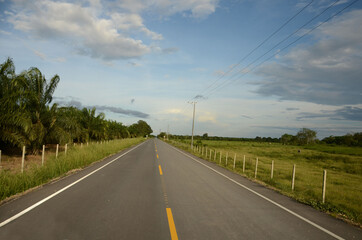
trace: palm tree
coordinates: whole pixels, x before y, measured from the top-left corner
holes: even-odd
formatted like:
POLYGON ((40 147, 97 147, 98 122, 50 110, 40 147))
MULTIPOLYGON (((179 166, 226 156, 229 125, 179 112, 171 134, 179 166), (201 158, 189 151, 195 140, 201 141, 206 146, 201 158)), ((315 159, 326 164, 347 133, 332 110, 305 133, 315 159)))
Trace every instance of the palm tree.
POLYGON ((12 59, 8 58, 4 63, 0 65, 0 134, 0 141, 4 144, 9 144, 20 147, 26 143, 26 138, 25 140, 24 134, 29 131, 31 123, 28 115, 23 106, 19 104, 24 95, 24 93, 21 87, 21 79, 16 76, 15 71, 15 67, 12 59))
POLYGON ((104 139, 105 139, 106 126, 104 118, 106 118, 105 117, 104 113, 101 113, 96 116, 96 108, 89 109, 85 108, 83 108, 82 113, 82 125, 86 132, 86 140, 93 139, 97 140, 104 139))
POLYGON ((56 75, 47 83, 45 76, 41 73, 39 69, 35 68, 31 68, 27 71, 25 71, 19 75, 19 78, 22 79, 23 88, 25 93, 25 96, 22 103, 30 114, 31 118, 32 126, 27 138, 27 139, 34 154, 38 149, 40 149, 41 145, 45 143, 45 139, 50 133, 56 121, 56 110, 58 106, 54 105, 49 109, 49 105, 52 100, 52 96, 60 80, 58 75, 56 75))

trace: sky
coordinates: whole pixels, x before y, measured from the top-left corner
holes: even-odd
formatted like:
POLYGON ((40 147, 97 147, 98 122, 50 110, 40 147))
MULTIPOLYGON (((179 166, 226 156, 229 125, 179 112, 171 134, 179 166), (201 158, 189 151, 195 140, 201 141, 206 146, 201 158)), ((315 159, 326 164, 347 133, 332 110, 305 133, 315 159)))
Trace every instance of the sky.
POLYGON ((295 135, 302 127, 315 130, 319 139, 332 135, 338 136, 362 131, 362 1, 346 0, 294 0, 182 0, 76 0, 72 1, 52 0, 0 0, 0 60, 2 64, 9 56, 14 60, 17 74, 32 67, 38 67, 48 80, 58 73, 61 78, 52 100, 62 106, 96 107, 98 112, 104 112, 107 118, 129 125, 141 120, 146 121, 156 134, 167 130, 172 134, 191 135, 193 105, 196 101, 195 134, 200 135, 238 137, 279 137, 285 133, 295 135))

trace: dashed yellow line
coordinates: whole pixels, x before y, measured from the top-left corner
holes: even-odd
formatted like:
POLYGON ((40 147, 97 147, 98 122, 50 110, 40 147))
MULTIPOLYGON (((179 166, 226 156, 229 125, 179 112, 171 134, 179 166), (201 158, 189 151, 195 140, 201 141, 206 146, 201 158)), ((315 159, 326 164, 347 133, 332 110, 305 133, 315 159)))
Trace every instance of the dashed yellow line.
POLYGON ((175 225, 174 222, 172 213, 171 208, 166 208, 167 215, 168 219, 169 227, 171 236, 171 240, 178 240, 178 238, 175 225))
POLYGON ((157 159, 159 159, 159 155, 157 153, 157 159))
POLYGON ((161 170, 161 165, 159 165, 159 169, 160 175, 163 175, 162 168, 161 170))

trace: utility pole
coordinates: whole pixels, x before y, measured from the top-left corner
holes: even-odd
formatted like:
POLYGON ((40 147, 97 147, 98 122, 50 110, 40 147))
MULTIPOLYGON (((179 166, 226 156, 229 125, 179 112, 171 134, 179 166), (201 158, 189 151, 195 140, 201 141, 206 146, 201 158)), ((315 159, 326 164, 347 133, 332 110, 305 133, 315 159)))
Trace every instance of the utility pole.
POLYGON ((191 149, 193 149, 193 143, 194 129, 195 112, 195 104, 198 102, 190 102, 188 103, 193 104, 193 117, 192 128, 192 132, 191 145, 191 149))
POLYGON ((169 134, 169 125, 168 123, 167 134, 167 140, 169 140, 168 136, 169 134))

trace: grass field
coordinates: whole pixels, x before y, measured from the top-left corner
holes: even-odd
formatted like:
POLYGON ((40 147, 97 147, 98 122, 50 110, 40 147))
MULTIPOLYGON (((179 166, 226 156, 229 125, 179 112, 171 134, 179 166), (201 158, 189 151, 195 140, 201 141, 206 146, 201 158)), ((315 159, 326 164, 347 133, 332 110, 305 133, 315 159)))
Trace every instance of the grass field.
POLYGON ((6 156, 2 156, 2 168, 0 174, 0 200, 3 200, 15 194, 23 192, 31 188, 41 185, 50 181, 55 178, 64 176, 71 170, 84 168, 92 163, 139 143, 146 139, 141 138, 133 138, 129 139, 115 140, 100 144, 95 143, 88 146, 84 145, 83 147, 78 146, 69 148, 66 155, 63 150, 59 153, 58 158, 56 158, 54 152, 47 154, 46 157, 44 166, 41 166, 41 156, 35 156, 29 155, 26 159, 26 167, 23 174, 20 170, 21 162, 21 158, 10 157, 6 156))
POLYGON ((206 159, 205 151, 207 148, 208 153, 207 160, 211 161, 247 177, 251 179, 255 179, 255 172, 256 158, 258 158, 257 176, 256 180, 260 181, 282 193, 321 210, 331 213, 332 215, 348 219, 361 226, 362 222, 362 154, 361 148, 335 147, 323 146, 303 147, 283 145, 276 143, 267 143, 203 140, 204 152, 203 156, 198 152, 191 151, 190 146, 190 141, 176 141, 172 140, 171 144, 188 151, 200 157, 206 159), (322 196, 323 174, 323 169, 327 170, 327 178, 325 203, 322 203, 322 196), (292 181, 293 164, 296 164, 296 168, 295 187, 293 192, 291 187, 292 181), (273 179, 271 179, 271 164, 274 160, 274 166, 273 179), (245 154, 245 172, 243 172, 243 160, 245 154), (233 167, 235 153, 236 155, 236 161, 235 170, 233 167), (226 153, 228 153, 228 163, 226 166, 226 153), (220 150, 222 154, 221 165, 220 162, 220 150), (212 151, 210 159, 210 148, 212 151), (215 161, 215 152, 217 152, 215 161))

